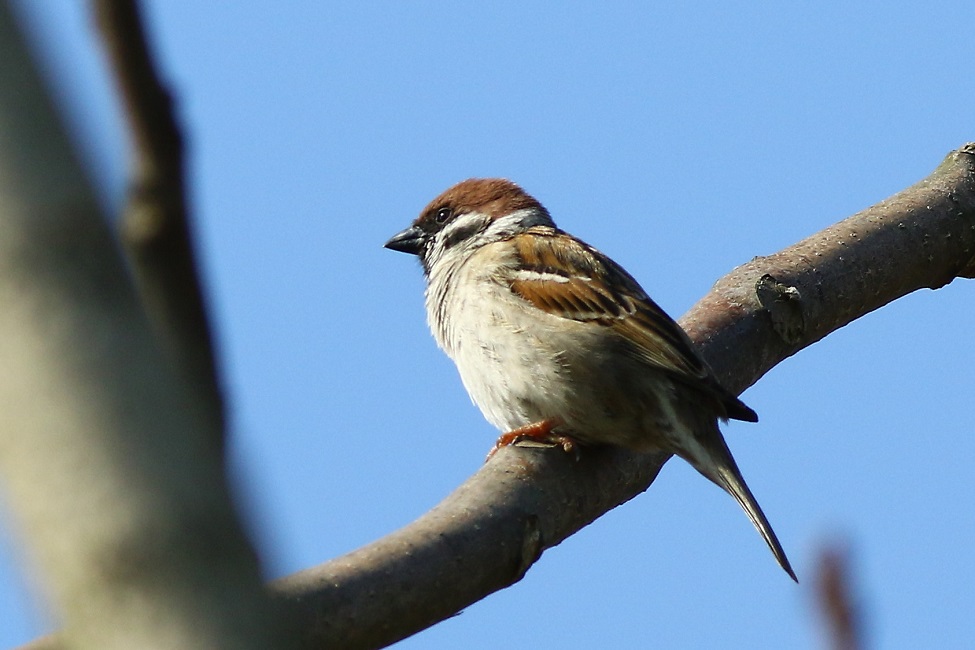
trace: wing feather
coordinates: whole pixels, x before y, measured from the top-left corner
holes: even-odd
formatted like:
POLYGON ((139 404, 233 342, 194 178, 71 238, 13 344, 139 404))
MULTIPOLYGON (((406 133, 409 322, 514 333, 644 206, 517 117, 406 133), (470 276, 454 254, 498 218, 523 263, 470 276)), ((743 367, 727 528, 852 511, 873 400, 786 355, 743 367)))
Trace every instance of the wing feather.
POLYGON ((754 422, 759 418, 755 412, 724 388, 715 378, 682 328, 653 301, 624 269, 594 248, 550 226, 536 226, 512 238, 517 259, 507 283, 513 293, 544 312, 568 319, 614 329, 633 357, 672 376, 676 379, 712 398, 726 417, 754 422))
POLYGON ((651 300, 635 280, 616 263, 592 247, 549 227, 536 227, 513 238, 514 247, 519 258, 519 268, 508 280, 511 291, 537 308, 563 318, 613 328, 629 343, 633 355, 648 364, 690 380, 705 380, 710 373, 684 332, 658 305, 651 300))

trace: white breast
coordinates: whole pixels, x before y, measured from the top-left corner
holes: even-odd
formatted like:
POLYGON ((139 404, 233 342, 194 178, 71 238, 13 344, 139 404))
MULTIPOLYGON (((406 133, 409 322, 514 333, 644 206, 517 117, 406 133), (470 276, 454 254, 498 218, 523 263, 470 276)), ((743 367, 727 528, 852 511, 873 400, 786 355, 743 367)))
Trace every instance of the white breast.
POLYGON ((439 345, 455 363, 470 397, 490 422, 502 431, 513 429, 566 411, 562 386, 568 385, 558 377, 565 372, 562 360, 564 345, 546 322, 553 317, 529 307, 498 279, 499 270, 511 261, 505 257, 503 242, 481 247, 464 261, 454 265, 442 264, 430 275, 426 303, 429 325, 439 345))

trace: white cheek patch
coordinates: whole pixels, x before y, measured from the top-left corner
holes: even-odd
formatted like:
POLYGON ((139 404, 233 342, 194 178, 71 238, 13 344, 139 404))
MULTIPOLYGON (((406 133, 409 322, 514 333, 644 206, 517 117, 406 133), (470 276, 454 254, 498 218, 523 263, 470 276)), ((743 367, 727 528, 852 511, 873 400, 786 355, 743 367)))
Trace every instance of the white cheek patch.
POLYGON ((451 248, 463 242, 480 231, 484 230, 489 220, 488 216, 484 214, 476 212, 469 212, 458 216, 454 220, 447 224, 438 236, 441 248, 446 249, 451 248))
POLYGON ((437 235, 435 248, 437 257, 452 249, 463 249, 468 244, 482 238, 474 236, 486 229, 489 219, 487 215, 476 212, 469 212, 459 216, 445 226, 437 235))
POLYGON ((531 208, 518 210, 494 220, 486 230, 486 235, 491 239, 501 239, 536 225, 552 225, 550 217, 542 211, 531 208))

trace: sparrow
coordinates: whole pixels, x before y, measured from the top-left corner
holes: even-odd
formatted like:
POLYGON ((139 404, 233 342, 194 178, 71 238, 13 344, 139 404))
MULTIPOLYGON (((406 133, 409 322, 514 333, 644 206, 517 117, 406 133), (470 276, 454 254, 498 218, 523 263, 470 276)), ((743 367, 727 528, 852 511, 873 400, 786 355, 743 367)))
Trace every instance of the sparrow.
POLYGON ((496 447, 531 438, 560 444, 567 450, 586 445, 613 445, 639 452, 675 453, 734 498, 762 536, 781 567, 797 582, 796 576, 768 520, 744 480, 718 426, 718 420, 758 421, 756 413, 720 384, 681 327, 652 300, 630 274, 603 253, 557 227, 545 207, 513 182, 503 179, 468 179, 455 185, 433 200, 410 226, 387 241, 384 247, 418 256, 427 282, 425 303, 429 327, 440 348, 454 361, 466 389, 487 420, 503 432, 496 447))

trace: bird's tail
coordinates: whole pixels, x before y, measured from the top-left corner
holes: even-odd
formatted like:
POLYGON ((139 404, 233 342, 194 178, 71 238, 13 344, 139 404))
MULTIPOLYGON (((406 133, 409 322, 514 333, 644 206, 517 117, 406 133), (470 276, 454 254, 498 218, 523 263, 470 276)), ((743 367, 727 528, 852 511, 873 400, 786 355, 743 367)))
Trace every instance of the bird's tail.
POLYGON ((721 479, 717 482, 722 488, 734 497, 766 542, 779 564, 794 581, 799 582, 785 553, 771 525, 736 467, 718 469, 721 479))
POLYGON ((734 497, 765 541, 779 564, 794 581, 798 581, 789 561, 772 527, 752 493, 745 482, 729 449, 718 430, 716 444, 707 445, 709 458, 703 464, 696 459, 689 459, 698 471, 734 497))

